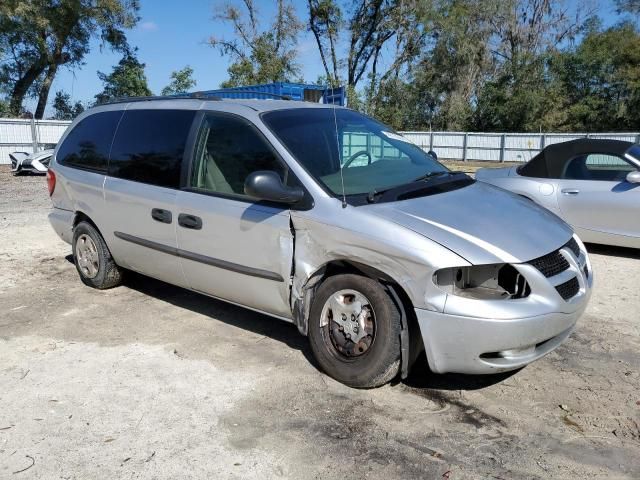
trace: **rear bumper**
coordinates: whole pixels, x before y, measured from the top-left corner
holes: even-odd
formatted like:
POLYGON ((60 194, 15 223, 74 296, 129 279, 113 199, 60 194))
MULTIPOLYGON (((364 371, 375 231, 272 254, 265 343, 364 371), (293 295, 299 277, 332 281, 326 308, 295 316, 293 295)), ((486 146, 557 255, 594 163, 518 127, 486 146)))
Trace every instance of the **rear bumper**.
POLYGON ((75 213, 72 211, 65 210, 54 207, 48 216, 50 222, 53 228, 60 238, 71 245, 73 233, 73 224, 75 213))
POLYGON ((582 307, 570 313, 555 313, 515 319, 503 320, 458 316, 419 309, 415 309, 420 327, 430 368, 437 373, 488 374, 518 369, 540 358, 555 349, 570 335, 578 319, 586 307, 586 300, 582 307))

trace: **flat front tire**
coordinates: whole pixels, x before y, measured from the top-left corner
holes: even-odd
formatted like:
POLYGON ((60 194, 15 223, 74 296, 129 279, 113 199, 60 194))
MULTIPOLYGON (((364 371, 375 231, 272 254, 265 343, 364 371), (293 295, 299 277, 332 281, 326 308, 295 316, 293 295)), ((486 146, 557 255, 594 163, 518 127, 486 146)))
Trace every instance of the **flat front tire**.
POLYGON ((120 284, 122 280, 122 270, 116 264, 103 238, 94 226, 87 222, 81 221, 75 226, 73 236, 72 246, 74 263, 82 281, 84 284, 97 289, 106 289, 114 287, 120 284))
POLYGON ((309 322, 309 337, 311 348, 322 370, 335 379, 349 386, 360 388, 371 388, 383 385, 395 377, 398 373, 400 365, 400 312, 384 287, 376 280, 353 274, 342 274, 330 277, 321 284, 314 297, 311 308, 309 322))

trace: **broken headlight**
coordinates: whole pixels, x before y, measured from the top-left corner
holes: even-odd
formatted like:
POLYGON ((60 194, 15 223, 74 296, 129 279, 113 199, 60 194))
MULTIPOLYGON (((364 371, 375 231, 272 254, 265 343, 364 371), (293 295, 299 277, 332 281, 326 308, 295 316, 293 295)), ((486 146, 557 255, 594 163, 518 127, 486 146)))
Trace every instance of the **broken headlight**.
POLYGON ((447 268, 439 270, 434 274, 433 281, 441 289, 449 294, 475 299, 490 300, 523 298, 529 295, 531 290, 524 276, 510 264, 492 264, 490 265, 479 265, 447 268))

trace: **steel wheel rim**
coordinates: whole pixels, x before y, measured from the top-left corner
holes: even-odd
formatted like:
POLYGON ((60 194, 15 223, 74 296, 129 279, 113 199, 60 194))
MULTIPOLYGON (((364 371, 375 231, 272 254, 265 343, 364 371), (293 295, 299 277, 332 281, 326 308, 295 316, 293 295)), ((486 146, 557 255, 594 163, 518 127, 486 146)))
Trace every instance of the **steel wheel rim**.
POLYGON ((371 303, 363 293, 350 289, 346 289, 335 292, 326 300, 321 313, 320 326, 323 331, 323 337, 327 346, 332 348, 334 352, 348 359, 353 359, 366 354, 371 348, 375 339, 376 327, 376 317, 371 303))
POLYGON ((99 257, 96 245, 92 238, 86 234, 81 234, 76 241, 76 257, 78 266, 83 276, 90 279, 94 278, 98 274, 99 268, 99 257))

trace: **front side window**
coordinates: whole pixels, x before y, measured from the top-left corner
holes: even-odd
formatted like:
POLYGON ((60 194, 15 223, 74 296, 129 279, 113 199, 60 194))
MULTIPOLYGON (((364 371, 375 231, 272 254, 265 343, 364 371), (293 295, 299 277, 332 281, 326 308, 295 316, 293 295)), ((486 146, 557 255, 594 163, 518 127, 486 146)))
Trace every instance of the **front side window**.
POLYGON ((285 184, 287 181, 287 170, 283 164, 276 156, 273 149, 255 127, 245 120, 234 116, 219 114, 206 114, 198 136, 196 152, 190 180, 190 187, 208 192, 244 196, 244 184, 247 177, 255 171, 268 170, 274 171, 279 174, 285 184))
POLYGON ((623 181, 629 172, 636 170, 635 167, 625 160, 615 155, 596 153, 577 156, 568 163, 563 176, 564 179, 579 180, 612 181, 623 181))
POLYGON ((79 122, 67 136, 57 152, 57 162, 62 165, 74 167, 99 172, 106 172, 107 168, 110 147, 119 121, 122 116, 123 111, 108 111, 96 113, 85 118, 79 122))
POLYGON ((109 166, 109 175, 128 180, 169 188, 179 188, 182 161, 189 132, 195 115, 195 111, 185 110, 127 110, 120 122, 113 144, 109 166))
POLYGON ((269 112, 262 115, 263 120, 297 160, 317 180, 337 196, 343 194, 358 195, 408 184, 433 174, 448 173, 447 169, 424 151, 384 125, 359 113, 347 109, 317 108, 296 108, 269 112))

